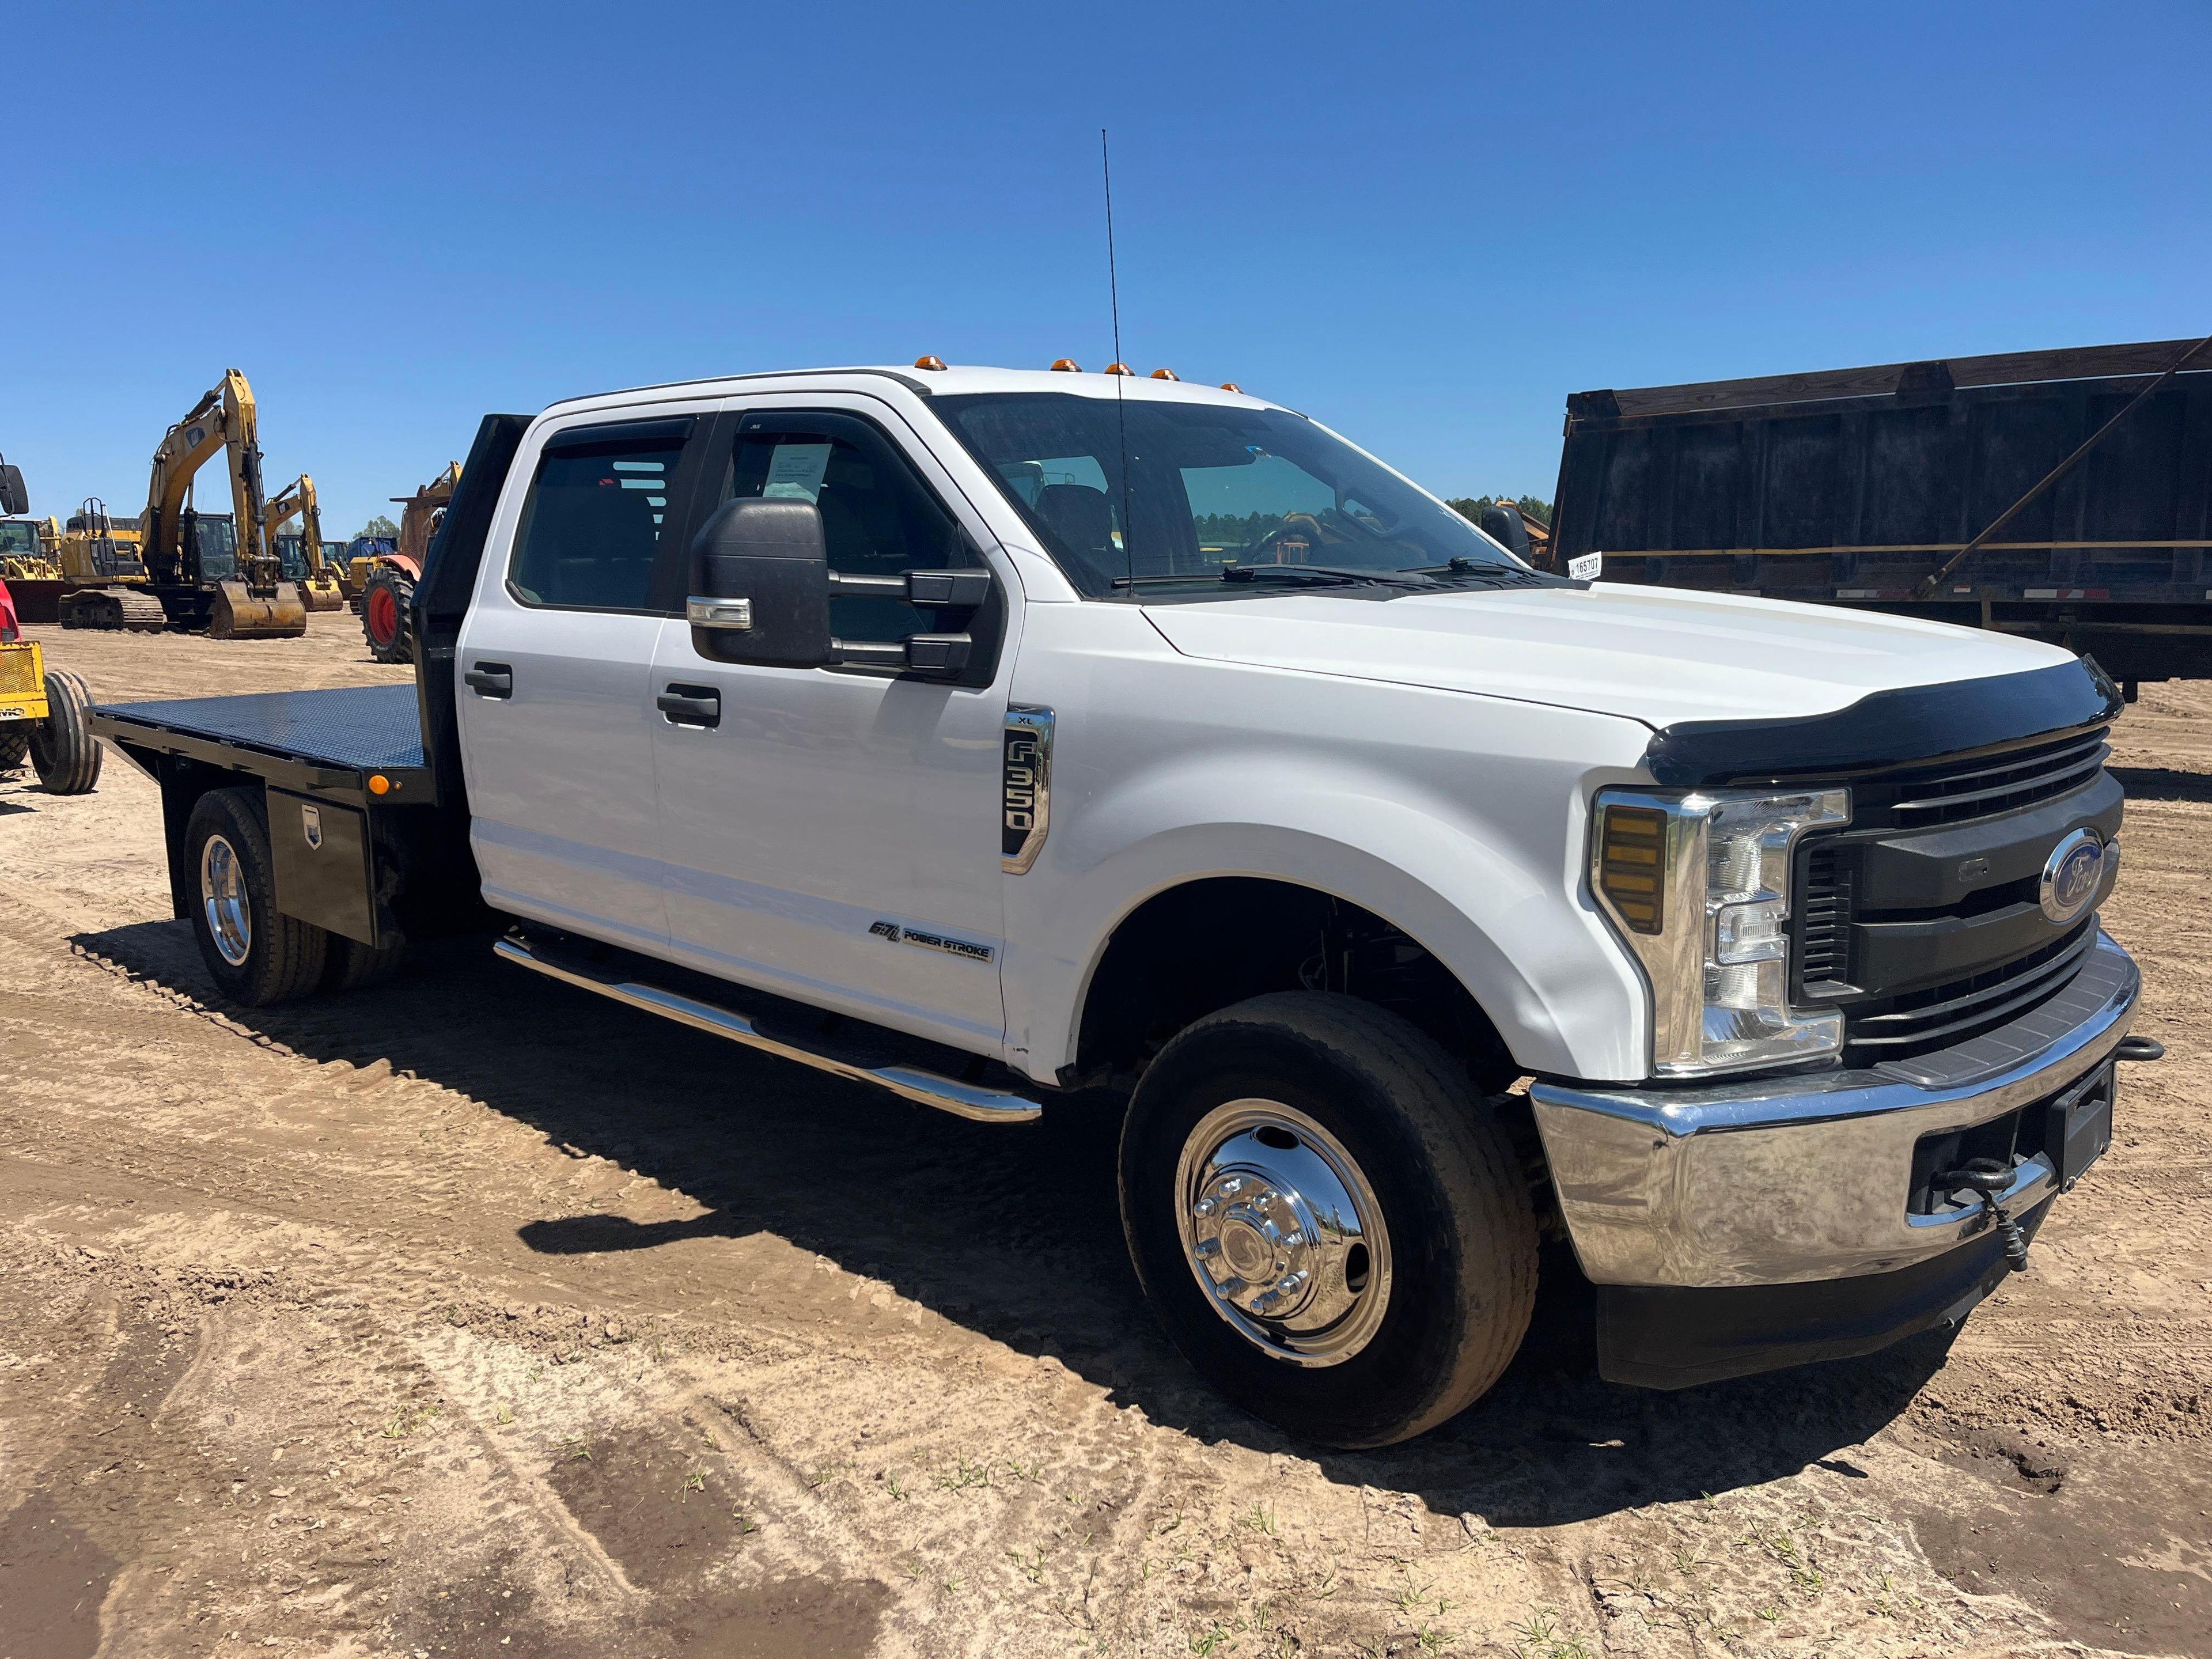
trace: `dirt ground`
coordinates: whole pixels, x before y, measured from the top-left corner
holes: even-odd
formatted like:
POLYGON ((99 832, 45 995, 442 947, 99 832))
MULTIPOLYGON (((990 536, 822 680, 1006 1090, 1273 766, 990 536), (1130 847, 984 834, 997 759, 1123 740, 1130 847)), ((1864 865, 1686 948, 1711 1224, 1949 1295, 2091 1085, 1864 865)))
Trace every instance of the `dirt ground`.
MULTIPOLYGON (((1378 1455, 1317 1455, 1218 1403, 1155 1330, 1125 1261, 1110 1182, 1111 1122, 1066 1109, 1030 1126, 973 1126, 626 1011, 452 945, 385 989, 264 1013, 222 1005, 166 895, 155 787, 112 754, 94 796, 46 797, 25 771, 0 783, 0 1659, 262 1652, 388 1656, 1426 1655, 2006 1655, 2066 1650, 2212 1656, 2212 1060, 2201 1036, 2211 964, 2212 686, 2148 687, 2118 732, 2130 802, 2124 882, 2106 922, 2146 965, 2144 1030, 2172 1053, 2125 1073, 2118 1141, 2037 1240, 2030 1267, 1962 1328, 1865 1360, 1668 1395, 1612 1388, 1595 1378, 1586 1296, 1554 1259, 1531 1345, 1492 1398, 1429 1437, 1378 1455)), ((342 612, 290 643, 33 633, 106 700, 386 680, 342 612)))

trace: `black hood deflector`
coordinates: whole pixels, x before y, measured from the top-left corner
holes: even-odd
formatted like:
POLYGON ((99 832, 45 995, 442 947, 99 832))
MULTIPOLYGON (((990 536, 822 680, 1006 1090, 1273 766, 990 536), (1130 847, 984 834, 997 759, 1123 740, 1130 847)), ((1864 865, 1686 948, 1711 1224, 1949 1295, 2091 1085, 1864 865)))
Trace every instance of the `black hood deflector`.
POLYGON ((2093 659, 2086 658, 2027 672, 1875 692, 1844 709, 1814 716, 1771 720, 1684 722, 1662 729, 1648 745, 1644 763, 1658 783, 1673 787, 1711 787, 1773 778, 1846 777, 1942 757, 2000 750, 2039 737, 2055 737, 2116 719, 2124 707, 2119 690, 2093 659))

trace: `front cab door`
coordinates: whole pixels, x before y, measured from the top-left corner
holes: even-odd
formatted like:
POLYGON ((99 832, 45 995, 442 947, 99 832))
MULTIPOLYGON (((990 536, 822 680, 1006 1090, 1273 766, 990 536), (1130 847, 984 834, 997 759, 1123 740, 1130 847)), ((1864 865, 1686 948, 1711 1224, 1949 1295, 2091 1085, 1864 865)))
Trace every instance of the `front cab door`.
MULTIPOLYGON (((993 603, 977 621, 978 666, 960 684, 882 671, 737 665, 702 654, 692 630, 679 620, 665 627, 652 673, 655 695, 678 700, 653 726, 672 953, 697 969, 975 1051, 999 1053, 1004 1036, 999 813, 1002 732, 1007 702, 1011 571, 996 569, 993 603)), ((988 532, 926 448, 882 405, 855 396, 823 398, 804 407, 730 406, 718 424, 694 522, 733 496, 806 498, 819 508, 830 569, 841 574, 896 575, 908 570, 987 566, 988 532)), ((931 629, 933 619, 893 598, 833 596, 831 630, 845 640, 894 641, 931 629)))

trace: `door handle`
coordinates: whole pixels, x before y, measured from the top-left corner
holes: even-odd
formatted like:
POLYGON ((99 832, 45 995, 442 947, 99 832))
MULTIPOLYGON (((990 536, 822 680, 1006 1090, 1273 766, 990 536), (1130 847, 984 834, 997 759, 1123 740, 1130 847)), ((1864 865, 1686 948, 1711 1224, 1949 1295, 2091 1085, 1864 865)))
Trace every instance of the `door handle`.
POLYGON ((479 661, 471 665, 464 676, 465 683, 481 696, 496 699, 510 699, 513 690, 513 676, 511 665, 502 663, 479 661))
POLYGON ((672 683, 655 698, 656 707, 670 723, 712 729, 720 724, 720 691, 714 687, 672 683))

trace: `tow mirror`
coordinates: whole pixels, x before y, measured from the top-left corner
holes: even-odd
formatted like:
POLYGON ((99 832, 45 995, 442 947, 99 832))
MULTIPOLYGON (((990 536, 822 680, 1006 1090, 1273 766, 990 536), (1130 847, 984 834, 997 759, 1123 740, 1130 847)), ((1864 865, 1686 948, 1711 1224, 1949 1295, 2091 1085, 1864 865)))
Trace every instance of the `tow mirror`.
POLYGON ((25 514, 29 511, 27 490, 20 469, 12 465, 0 463, 0 512, 13 515, 25 514))
POLYGON ((819 508, 811 501, 780 498, 740 498, 725 503, 707 520, 692 544, 687 615, 699 654, 722 661, 799 667, 823 665, 833 660, 829 608, 830 581, 819 508))
POLYGON ((726 503, 706 522, 693 544, 687 617, 699 654, 724 661, 785 666, 865 666, 919 675, 957 678, 969 668, 975 644, 968 633, 920 633, 896 641, 844 641, 830 634, 830 600, 835 595, 890 599, 921 610, 971 615, 990 604, 994 582, 988 568, 916 570, 893 575, 845 574, 829 570, 819 509, 810 501, 781 498, 742 498, 726 503))
POLYGON ((1524 562, 1530 561, 1531 545, 1526 525, 1516 506, 1507 501, 1496 501, 1481 510, 1480 526, 1483 532, 1524 562))

